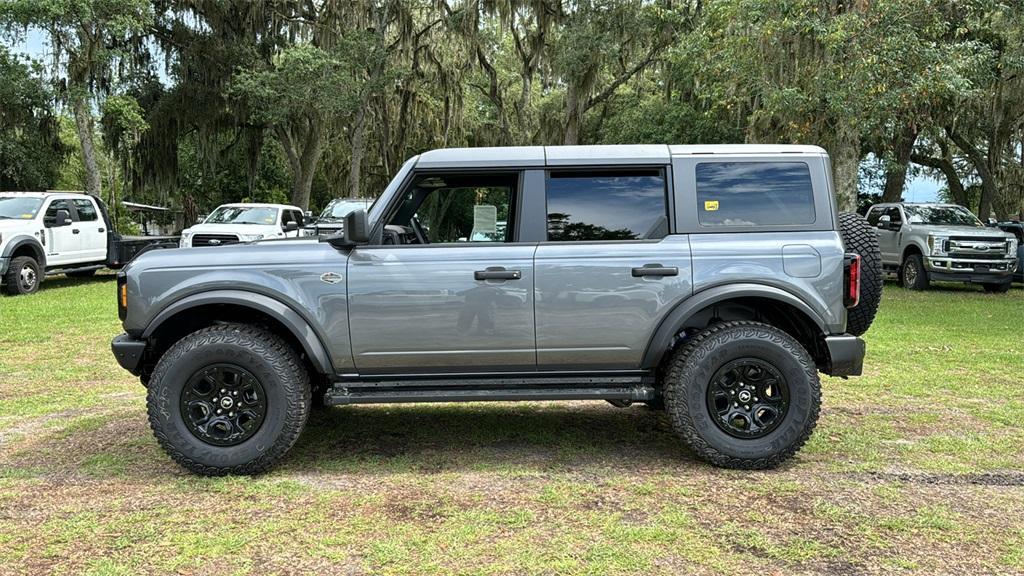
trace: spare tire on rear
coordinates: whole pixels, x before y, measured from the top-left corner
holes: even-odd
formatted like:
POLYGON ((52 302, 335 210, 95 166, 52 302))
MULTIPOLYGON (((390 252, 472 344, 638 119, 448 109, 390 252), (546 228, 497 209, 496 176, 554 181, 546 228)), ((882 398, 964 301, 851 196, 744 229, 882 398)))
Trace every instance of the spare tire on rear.
POLYGON ((847 321, 847 333, 858 336, 867 332, 875 317, 881 300, 883 281, 882 261, 876 233, 865 218, 855 213, 839 213, 840 231, 846 252, 859 255, 861 259, 860 296, 858 305, 848 310, 847 321))

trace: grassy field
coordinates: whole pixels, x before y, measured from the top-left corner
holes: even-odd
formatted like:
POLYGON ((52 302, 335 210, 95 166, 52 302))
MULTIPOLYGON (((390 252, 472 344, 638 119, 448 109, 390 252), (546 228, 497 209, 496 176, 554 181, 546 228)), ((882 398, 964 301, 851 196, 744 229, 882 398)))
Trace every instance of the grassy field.
POLYGON ((335 574, 577 574, 1024 573, 1024 289, 997 296, 951 285, 922 295, 888 284, 881 314, 868 336, 869 354, 865 378, 824 380, 824 404, 817 432, 799 456, 777 471, 749 473, 714 469, 692 459, 674 438, 660 414, 641 408, 617 409, 604 403, 433 405, 345 407, 314 415, 301 441, 278 469, 258 478, 205 479, 187 475, 159 450, 146 424, 143 387, 112 360, 108 341, 118 332, 112 276, 83 281, 54 279, 32 297, 0 298, 0 574, 271 574, 314 573, 335 574))

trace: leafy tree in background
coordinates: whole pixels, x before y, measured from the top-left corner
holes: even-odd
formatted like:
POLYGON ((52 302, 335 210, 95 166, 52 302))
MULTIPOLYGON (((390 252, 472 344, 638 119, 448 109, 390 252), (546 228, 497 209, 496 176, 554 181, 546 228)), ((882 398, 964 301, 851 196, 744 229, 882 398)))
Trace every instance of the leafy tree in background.
POLYGON ((0 47, 0 190, 34 190, 49 188, 55 180, 66 150, 59 137, 59 121, 53 110, 53 95, 48 84, 43 81, 40 65, 11 54, 6 48, 0 47))

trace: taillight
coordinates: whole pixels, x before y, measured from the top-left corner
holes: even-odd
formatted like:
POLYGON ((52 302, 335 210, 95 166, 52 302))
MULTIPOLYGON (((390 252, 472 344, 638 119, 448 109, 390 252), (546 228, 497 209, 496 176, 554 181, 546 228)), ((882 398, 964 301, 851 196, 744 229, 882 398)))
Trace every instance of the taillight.
POLYGON ((844 303, 847 308, 853 308, 858 305, 860 296, 861 256, 855 254, 845 254, 844 271, 844 303))
POLYGON ((122 272, 117 275, 117 291, 118 313, 119 319, 123 321, 126 317, 128 300, 127 289, 127 276, 122 272))

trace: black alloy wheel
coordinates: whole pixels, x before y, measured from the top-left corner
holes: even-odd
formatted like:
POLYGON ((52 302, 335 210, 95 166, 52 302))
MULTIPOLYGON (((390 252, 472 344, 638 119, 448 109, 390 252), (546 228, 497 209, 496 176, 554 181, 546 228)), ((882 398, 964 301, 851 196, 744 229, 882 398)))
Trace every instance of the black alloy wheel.
POLYGON ((760 438, 772 432, 785 418, 789 405, 789 390, 785 379, 776 367, 761 359, 753 358, 740 358, 726 364, 715 373, 707 390, 707 403, 709 412, 718 427, 731 436, 747 439, 760 438))
POLYGON ((259 429, 267 415, 267 397, 260 382, 248 371, 237 365, 223 363, 209 366, 196 372, 183 387, 180 399, 181 416, 188 430, 201 441, 216 446, 235 446, 251 438, 259 429))

